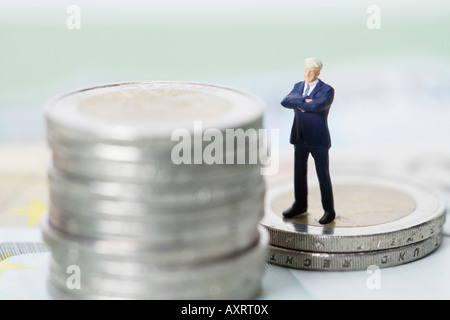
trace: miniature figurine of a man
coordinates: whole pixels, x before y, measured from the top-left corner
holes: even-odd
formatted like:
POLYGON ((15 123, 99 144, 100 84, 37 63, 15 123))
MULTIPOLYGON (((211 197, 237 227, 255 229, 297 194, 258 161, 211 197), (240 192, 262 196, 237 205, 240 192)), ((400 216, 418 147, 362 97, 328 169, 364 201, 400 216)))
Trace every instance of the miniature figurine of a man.
POLYGON ((315 58, 305 58, 304 80, 295 84, 293 90, 280 102, 283 107, 295 110, 295 115, 290 138, 290 143, 294 145, 295 149, 294 182, 295 201, 291 207, 283 212, 284 218, 291 218, 306 213, 308 205, 307 196, 308 192, 307 179, 307 162, 310 153, 314 159, 317 175, 319 182, 322 205, 324 210, 324 214, 319 221, 320 224, 327 224, 333 221, 336 215, 334 207, 333 191, 329 171, 329 157, 328 152, 331 145, 331 141, 327 121, 328 113, 334 98, 334 89, 318 78, 323 65, 321 61, 315 58))

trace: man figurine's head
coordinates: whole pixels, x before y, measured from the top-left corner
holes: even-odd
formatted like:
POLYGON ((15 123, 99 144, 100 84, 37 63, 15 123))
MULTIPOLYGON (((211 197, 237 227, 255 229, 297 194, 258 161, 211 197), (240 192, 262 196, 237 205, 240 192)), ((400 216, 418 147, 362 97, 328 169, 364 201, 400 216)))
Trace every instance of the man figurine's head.
POLYGON ((323 64, 321 61, 316 58, 312 57, 308 58, 307 58, 303 61, 305 62, 304 77, 305 82, 310 83, 311 83, 318 79, 320 72, 322 68, 323 64))

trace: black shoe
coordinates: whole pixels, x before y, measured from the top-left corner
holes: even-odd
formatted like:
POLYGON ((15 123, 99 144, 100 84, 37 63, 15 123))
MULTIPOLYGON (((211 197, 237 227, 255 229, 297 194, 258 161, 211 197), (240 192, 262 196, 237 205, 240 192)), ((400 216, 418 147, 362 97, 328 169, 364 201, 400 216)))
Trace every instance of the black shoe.
POLYGON ((283 212, 283 217, 286 218, 291 218, 302 214, 306 212, 307 210, 307 208, 300 209, 294 205, 288 209, 284 211, 283 212))
POLYGON ((325 212, 321 219, 320 218, 319 223, 324 225, 329 223, 333 221, 335 218, 335 211, 330 211, 332 212, 325 212))

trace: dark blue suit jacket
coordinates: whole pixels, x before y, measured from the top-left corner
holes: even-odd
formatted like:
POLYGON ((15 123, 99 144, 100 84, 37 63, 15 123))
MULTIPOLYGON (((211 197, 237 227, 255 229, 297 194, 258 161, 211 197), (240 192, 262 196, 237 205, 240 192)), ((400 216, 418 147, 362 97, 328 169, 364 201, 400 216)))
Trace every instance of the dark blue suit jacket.
POLYGON ((295 113, 294 121, 291 132, 290 141, 291 144, 296 144, 298 139, 303 139, 304 142, 311 147, 322 147, 331 148, 331 143, 330 134, 328 128, 327 117, 334 98, 334 89, 330 86, 319 80, 311 94, 307 96, 303 97, 304 81, 296 83, 292 91, 285 97, 281 103, 284 108, 294 109, 295 113), (305 102, 305 99, 312 99, 312 102, 305 102))

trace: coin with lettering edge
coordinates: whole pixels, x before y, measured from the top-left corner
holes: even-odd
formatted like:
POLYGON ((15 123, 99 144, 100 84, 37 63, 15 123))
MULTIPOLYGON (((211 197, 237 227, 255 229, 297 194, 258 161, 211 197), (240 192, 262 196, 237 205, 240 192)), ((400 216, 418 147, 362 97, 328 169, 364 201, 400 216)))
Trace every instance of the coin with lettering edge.
POLYGON ((312 252, 288 249, 270 245, 268 263, 295 269, 323 271, 351 271, 366 270, 371 266, 376 266, 380 268, 392 267, 412 262, 425 257, 438 249, 442 240, 442 234, 438 233, 431 237, 422 241, 405 246, 389 249, 374 251, 359 252, 337 253, 312 252))
POLYGON ((319 186, 311 182, 309 200, 310 208, 305 214, 289 219, 283 218, 282 211, 290 207, 294 200, 293 181, 288 181, 268 186, 266 194, 265 215, 260 223, 269 230, 271 244, 275 246, 290 249, 314 252, 360 252, 382 250, 399 247, 422 241, 435 235, 442 227, 445 221, 446 206, 445 202, 439 192, 417 181, 404 177, 389 176, 369 173, 333 173, 333 190, 337 216, 331 224, 321 225, 317 222, 323 214, 321 206, 319 186))

